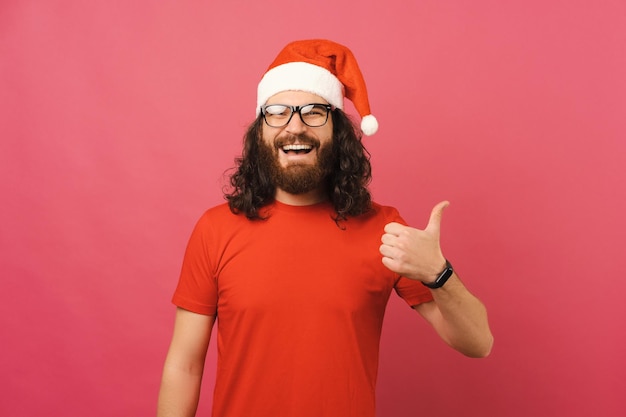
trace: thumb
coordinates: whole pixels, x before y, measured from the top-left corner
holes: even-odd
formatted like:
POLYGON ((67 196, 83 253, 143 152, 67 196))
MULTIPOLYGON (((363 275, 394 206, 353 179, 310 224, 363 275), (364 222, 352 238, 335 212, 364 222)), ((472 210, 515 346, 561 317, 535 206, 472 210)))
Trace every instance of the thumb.
POLYGON ((428 224, 426 228, 427 229, 439 232, 441 223, 442 216, 444 209, 448 207, 450 203, 447 201, 442 201, 435 206, 432 210, 428 224))

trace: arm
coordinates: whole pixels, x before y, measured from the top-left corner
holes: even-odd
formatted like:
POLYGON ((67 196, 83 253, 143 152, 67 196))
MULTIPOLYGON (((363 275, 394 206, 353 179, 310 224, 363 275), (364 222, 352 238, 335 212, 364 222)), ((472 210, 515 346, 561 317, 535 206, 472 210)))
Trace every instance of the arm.
MULTIPOLYGON (((415 308, 434 328, 446 343, 465 355, 473 357, 484 357, 489 355, 493 344, 493 337, 490 330, 484 305, 468 291, 455 273, 449 279, 443 287, 431 290, 435 301, 416 306, 415 308)), ((443 270, 446 263, 439 244, 441 218, 443 210, 448 206, 448 202, 442 202, 433 208, 428 225, 423 231, 396 223, 386 225, 380 249, 383 263, 387 268, 407 278, 427 282, 433 282, 439 273, 443 270)))
POLYGON ((435 301, 418 305, 414 307, 433 327, 442 339, 452 347, 467 356, 472 357, 485 357, 489 355, 493 344, 493 338, 488 323, 486 310, 483 304, 467 290, 455 273, 443 287, 431 290, 435 301))
POLYGON ((205 358, 215 317, 202 315, 178 308, 176 314, 173 336, 165 362, 158 401, 157 417, 194 417, 198 403, 205 358))

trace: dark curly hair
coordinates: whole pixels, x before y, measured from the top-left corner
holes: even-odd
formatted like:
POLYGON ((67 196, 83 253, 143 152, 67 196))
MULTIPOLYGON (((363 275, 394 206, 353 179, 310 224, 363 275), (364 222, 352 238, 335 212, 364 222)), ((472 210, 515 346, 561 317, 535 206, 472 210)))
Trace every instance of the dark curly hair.
MULTIPOLYGON (((333 219, 337 222, 368 212, 372 206, 371 195, 367 187, 371 180, 370 154, 362 145, 362 133, 348 116, 341 109, 334 109, 332 113, 333 127, 333 170, 326 180, 325 188, 329 199, 333 205, 336 215, 333 219)), ((260 115, 249 127, 245 135, 242 155, 235 159, 236 166, 229 171, 235 171, 230 177, 231 190, 223 192, 232 212, 236 214, 243 213, 251 220, 264 219, 259 210, 274 200, 275 187, 266 168, 259 163, 259 153, 263 119, 260 115)))

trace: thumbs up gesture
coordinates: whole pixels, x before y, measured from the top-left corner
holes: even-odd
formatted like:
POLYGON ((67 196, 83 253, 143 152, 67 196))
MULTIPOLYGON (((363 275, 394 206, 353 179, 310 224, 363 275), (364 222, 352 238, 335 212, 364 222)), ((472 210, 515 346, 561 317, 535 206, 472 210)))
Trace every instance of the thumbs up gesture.
POLYGON ((433 282, 445 267, 446 262, 440 247, 440 229, 443 210, 450 204, 447 200, 437 204, 432 210, 428 224, 424 230, 414 228, 397 223, 390 223, 385 226, 380 249, 383 264, 392 271, 408 278, 428 282, 433 282))

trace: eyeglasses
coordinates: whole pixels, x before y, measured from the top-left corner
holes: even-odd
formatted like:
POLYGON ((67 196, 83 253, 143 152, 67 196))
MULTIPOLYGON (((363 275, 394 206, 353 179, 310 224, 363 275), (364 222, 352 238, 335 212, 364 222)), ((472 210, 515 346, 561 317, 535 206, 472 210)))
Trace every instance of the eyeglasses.
POLYGON ((264 119, 268 126, 273 127, 282 127, 287 125, 293 117, 294 113, 298 113, 303 123, 310 127, 321 127, 327 123, 329 113, 334 107, 328 104, 312 103, 300 106, 292 106, 281 104, 274 104, 261 106, 261 111, 264 119))

